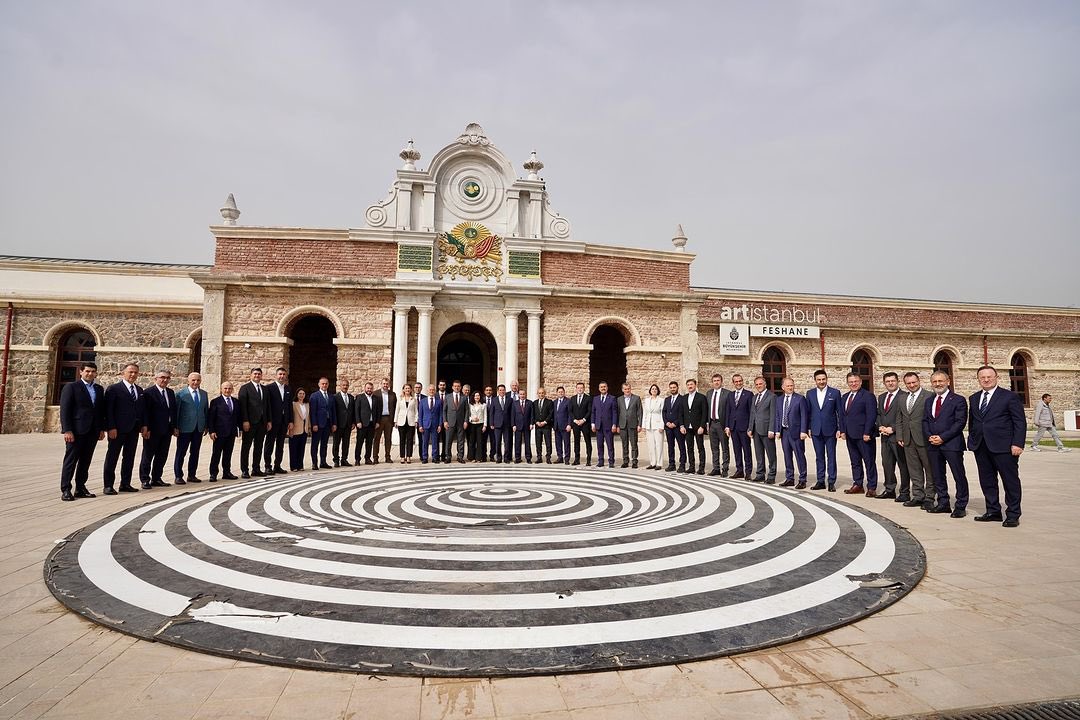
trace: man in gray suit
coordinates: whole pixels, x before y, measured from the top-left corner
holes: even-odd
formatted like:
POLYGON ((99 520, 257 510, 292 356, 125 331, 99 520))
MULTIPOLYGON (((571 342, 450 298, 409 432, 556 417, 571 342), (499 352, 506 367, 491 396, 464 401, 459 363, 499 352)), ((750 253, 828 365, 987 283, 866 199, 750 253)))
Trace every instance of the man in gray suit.
POLYGON ((463 393, 460 381, 454 380, 452 384, 452 390, 446 394, 442 410, 445 442, 444 462, 451 462, 455 446, 458 463, 464 463, 464 445, 469 415, 469 401, 463 393))
POLYGON ((643 418, 643 409, 640 397, 633 394, 629 382, 622 385, 623 394, 618 400, 618 426, 621 437, 623 461, 621 467, 626 468, 630 466, 638 468, 638 436, 640 432, 643 418))
POLYGON ((209 416, 209 400, 207 392, 201 389, 201 374, 193 371, 188 377, 188 387, 175 393, 178 408, 177 425, 177 445, 174 460, 174 481, 176 485, 201 482, 196 473, 199 462, 201 444, 203 436, 207 431, 209 416), (184 479, 183 470, 185 457, 189 452, 187 481, 184 479))
MULTIPOLYGON (((710 441, 713 465, 709 475, 714 476, 728 477, 730 458, 730 451, 728 437, 725 432, 728 399, 732 395, 731 391, 723 387, 723 377, 719 374, 714 374, 711 379, 712 387, 707 394, 707 406, 708 432, 710 441), (722 467, 721 464, 721 449, 722 451, 722 467)), ((700 462, 704 463, 703 457, 700 462)))
POLYGON ((877 410, 877 424, 881 440, 881 459, 885 485, 882 493, 875 497, 882 499, 892 499, 898 502, 910 501, 910 480, 903 448, 898 445, 898 437, 896 431, 900 407, 906 400, 908 393, 899 389, 899 378, 896 372, 886 372, 882 378, 886 391, 878 395, 877 410), (899 494, 897 490, 896 466, 899 466, 900 482, 899 494))
MULTIPOLYGON (((755 396, 751 408, 751 424, 748 433, 753 441, 756 470, 752 481, 775 485, 777 466, 775 435, 770 432, 773 423, 775 395, 767 389, 765 379, 759 375, 753 380, 755 396), (766 476, 766 460, 767 458, 768 471, 766 476)), ((750 468, 745 470, 748 477, 750 468)))
MULTIPOLYGON (((915 372, 908 372, 903 377, 907 392, 897 409, 897 420, 896 431, 897 445, 902 449, 910 485, 910 496, 903 501, 904 507, 918 507, 933 506, 935 499, 935 492, 925 436, 922 425, 925 401, 933 395, 922 388, 919 375, 915 372)), ((904 498, 907 489, 902 485, 897 499, 904 498)))

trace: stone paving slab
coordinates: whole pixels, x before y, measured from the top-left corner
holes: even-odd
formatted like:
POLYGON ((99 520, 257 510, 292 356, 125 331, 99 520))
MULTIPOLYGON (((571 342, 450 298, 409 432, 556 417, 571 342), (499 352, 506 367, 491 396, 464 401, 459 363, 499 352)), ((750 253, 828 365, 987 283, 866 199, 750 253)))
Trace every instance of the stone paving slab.
MULTIPOLYGON (((591 674, 502 679, 385 678, 282 668, 200 654, 125 636, 71 614, 50 595, 42 579, 41 566, 57 539, 162 491, 61 503, 58 486, 62 441, 58 435, 0 435, 4 469, 0 475, 0 718, 290 718, 543 718, 707 718, 839 718, 897 717, 1080 696, 1080 506, 1075 488, 1080 475, 1080 453, 1026 453, 1021 462, 1025 511, 1019 529, 971 522, 983 507, 975 481, 967 519, 953 519, 862 496, 844 496, 846 501, 881 514, 908 528, 926 547, 927 576, 914 591, 886 610, 853 624, 799 642, 741 656, 669 666, 591 674)), ((88 487, 99 491, 103 446, 88 487)), ((967 456, 968 474, 976 479, 973 457, 967 456)), ((842 467, 838 487, 851 476, 842 467)))

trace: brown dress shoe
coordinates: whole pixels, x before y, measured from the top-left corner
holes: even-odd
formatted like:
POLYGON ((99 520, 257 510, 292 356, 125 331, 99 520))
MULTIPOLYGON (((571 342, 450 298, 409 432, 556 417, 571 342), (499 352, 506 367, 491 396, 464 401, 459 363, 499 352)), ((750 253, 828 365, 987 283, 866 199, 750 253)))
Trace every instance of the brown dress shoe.
POLYGON ((862 486, 854 485, 852 487, 842 491, 846 494, 863 494, 864 490, 862 486))

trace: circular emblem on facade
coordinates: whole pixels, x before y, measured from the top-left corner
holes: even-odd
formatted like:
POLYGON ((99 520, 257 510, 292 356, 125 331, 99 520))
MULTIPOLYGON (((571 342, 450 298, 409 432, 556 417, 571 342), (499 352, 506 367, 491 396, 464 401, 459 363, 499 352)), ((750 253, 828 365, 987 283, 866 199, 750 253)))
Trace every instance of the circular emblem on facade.
POLYGON ((474 180, 467 180, 463 185, 463 193, 467 199, 475 199, 481 195, 481 186, 474 180))
POLYGON ((729 336, 733 341, 739 339, 740 335, 737 329, 733 327, 730 332, 729 336))

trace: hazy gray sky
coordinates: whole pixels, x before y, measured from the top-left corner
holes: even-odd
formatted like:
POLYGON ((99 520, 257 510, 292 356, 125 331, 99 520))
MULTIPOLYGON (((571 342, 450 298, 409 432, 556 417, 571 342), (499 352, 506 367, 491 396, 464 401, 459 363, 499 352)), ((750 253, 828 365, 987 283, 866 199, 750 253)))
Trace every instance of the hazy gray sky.
POLYGON ((1080 8, 1075 1, 625 2, 117 2, 0 0, 0 254, 208 263, 214 250, 207 226, 221 222, 217 208, 234 192, 245 224, 362 228, 366 206, 385 196, 405 141, 413 137, 426 162, 474 120, 519 168, 533 148, 540 156, 554 207, 572 222, 575 240, 667 250, 677 222, 683 224, 696 254, 693 282, 702 286, 1072 306, 1080 304, 1080 8))

